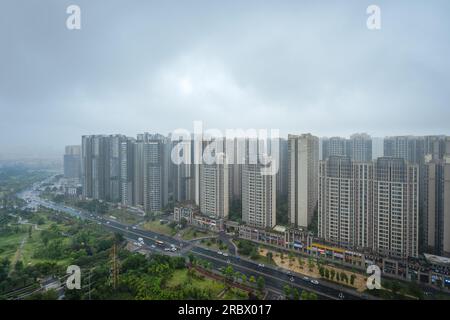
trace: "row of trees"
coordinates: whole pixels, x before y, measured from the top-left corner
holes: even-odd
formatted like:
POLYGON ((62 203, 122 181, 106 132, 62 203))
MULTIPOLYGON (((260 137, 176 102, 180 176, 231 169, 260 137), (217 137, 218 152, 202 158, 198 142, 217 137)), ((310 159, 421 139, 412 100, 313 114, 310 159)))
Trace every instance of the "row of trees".
POLYGON ((355 274, 351 274, 349 278, 345 272, 339 272, 334 269, 329 269, 322 266, 319 267, 319 272, 322 278, 328 279, 334 281, 340 282, 344 282, 353 286, 356 278, 355 274))

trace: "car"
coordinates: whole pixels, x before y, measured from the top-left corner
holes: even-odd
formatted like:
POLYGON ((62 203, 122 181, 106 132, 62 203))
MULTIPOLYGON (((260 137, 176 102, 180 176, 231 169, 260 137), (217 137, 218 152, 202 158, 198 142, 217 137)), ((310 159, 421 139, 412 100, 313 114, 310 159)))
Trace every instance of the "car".
POLYGON ((106 224, 110 224, 110 221, 107 221, 106 224))
POLYGON ((229 259, 226 261, 228 265, 229 264, 230 264, 231 261, 229 259))
POLYGON ((138 240, 140 242, 144 242, 144 239, 141 237, 139 237, 138 240))
POLYGON ((175 252, 177 249, 174 247, 172 247, 171 250, 173 252, 175 252))
POLYGON ((259 262, 258 267, 264 268, 266 266, 264 264, 260 263, 259 262))
POLYGON ((218 251, 217 254, 221 255, 224 254, 220 251, 218 251))
POLYGON ((320 283, 316 280, 311 280, 310 282, 313 284, 317 285, 320 283))
POLYGON ((291 275, 291 271, 287 271, 286 275, 287 273, 287 275, 291 275))
POLYGON ((170 251, 172 249, 168 248, 163 249, 166 251, 170 251))
POLYGON ((152 248, 156 248, 156 246, 152 244, 151 247, 152 248))
POLYGON ((306 275, 305 277, 304 275, 303 280, 308 281, 309 281, 309 279, 306 275))
POLYGON ((338 298, 342 300, 343 299, 346 297, 344 295, 341 291, 338 296, 338 298))
POLYGON ((132 229, 135 230, 138 228, 135 226, 133 226, 132 229))
POLYGON ((290 277, 290 281, 293 282, 294 282, 295 278, 294 280, 294 277, 290 277))
POLYGON ((228 254, 227 253, 223 253, 223 256, 228 257, 228 254))

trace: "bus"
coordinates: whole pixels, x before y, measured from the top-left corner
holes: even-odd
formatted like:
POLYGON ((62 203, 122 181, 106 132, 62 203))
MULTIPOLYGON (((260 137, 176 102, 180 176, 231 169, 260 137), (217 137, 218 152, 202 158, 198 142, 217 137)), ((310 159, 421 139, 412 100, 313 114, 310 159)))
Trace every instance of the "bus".
POLYGON ((157 245, 162 246, 164 245, 164 242, 160 241, 161 240, 157 240, 155 241, 157 245))

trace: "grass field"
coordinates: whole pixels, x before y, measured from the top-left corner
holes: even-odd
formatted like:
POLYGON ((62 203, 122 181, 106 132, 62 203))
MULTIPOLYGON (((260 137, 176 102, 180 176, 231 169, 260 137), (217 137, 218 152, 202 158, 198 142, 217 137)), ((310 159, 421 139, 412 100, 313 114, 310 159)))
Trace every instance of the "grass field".
POLYGON ((174 288, 181 287, 189 283, 193 286, 200 289, 205 290, 211 291, 213 297, 217 297, 221 291, 222 292, 225 288, 225 285, 221 282, 207 278, 201 279, 194 277, 189 278, 187 273, 189 272, 186 268, 181 270, 176 270, 172 276, 168 281, 166 285, 169 288, 174 288))
POLYGON ((137 214, 129 212, 128 210, 124 209, 114 209, 104 216, 108 216, 110 215, 116 217, 120 222, 128 224, 136 224, 142 221, 143 217, 137 215, 137 214))
POLYGON ((197 238, 212 236, 215 235, 211 232, 200 230, 195 229, 191 227, 188 227, 187 229, 183 231, 182 238, 184 240, 191 240, 197 238))
POLYGON ((172 236, 176 234, 176 230, 175 230, 170 227, 169 227, 167 223, 163 224, 161 224, 159 220, 154 220, 156 221, 149 221, 143 224, 143 229, 166 235, 172 236))

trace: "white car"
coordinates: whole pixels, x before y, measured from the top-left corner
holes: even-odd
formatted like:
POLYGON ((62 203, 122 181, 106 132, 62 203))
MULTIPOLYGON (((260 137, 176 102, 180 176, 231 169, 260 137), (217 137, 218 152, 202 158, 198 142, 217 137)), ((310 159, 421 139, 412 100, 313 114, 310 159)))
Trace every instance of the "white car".
POLYGON ((152 247, 153 249, 157 247, 155 245, 151 245, 151 249, 152 247))
POLYGON ((141 237, 139 237, 138 240, 140 242, 144 242, 144 239, 141 237))
POLYGON ((221 255, 224 254, 220 251, 218 251, 217 254, 221 255))
POLYGON ((223 253, 223 256, 228 257, 228 253, 223 253))
POLYGON ((107 221, 106 224, 110 224, 110 221, 107 221))
POLYGON ((265 265, 261 263, 257 265, 259 266, 258 267, 264 268, 265 266, 265 265))
POLYGON ((316 280, 311 280, 311 283, 317 285, 320 283, 316 280))
POLYGON ((135 230, 138 228, 135 226, 133 226, 132 229, 135 230))
POLYGON ((171 249, 170 248, 166 248, 163 250, 167 251, 171 251, 171 249))
POLYGON ((305 276, 304 278, 303 276, 303 280, 308 281, 309 281, 309 278, 305 276))

